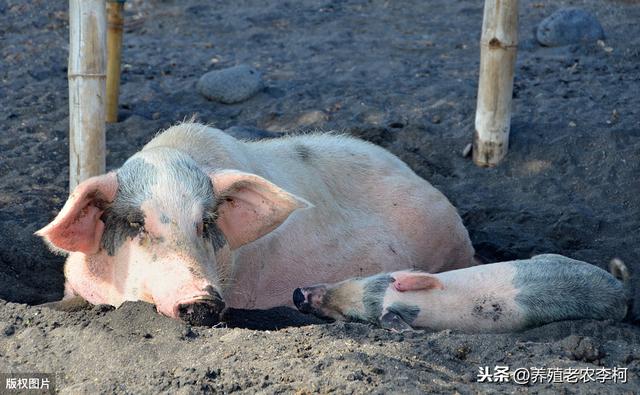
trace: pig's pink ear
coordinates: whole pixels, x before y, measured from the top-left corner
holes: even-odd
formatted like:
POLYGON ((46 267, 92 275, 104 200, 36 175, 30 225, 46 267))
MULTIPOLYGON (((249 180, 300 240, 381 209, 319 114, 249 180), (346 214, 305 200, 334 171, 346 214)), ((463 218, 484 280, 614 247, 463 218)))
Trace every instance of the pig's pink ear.
POLYGON ((43 237, 54 250, 61 250, 67 252, 81 252, 87 254, 92 254, 98 251, 104 227, 103 223, 100 219, 105 205, 113 201, 117 191, 118 184, 115 171, 107 174, 90 178, 79 184, 70 196, 61 211, 52 222, 34 234, 43 237))
POLYGON ((211 175, 216 195, 219 200, 217 225, 225 236, 232 250, 255 240, 274 230, 287 219, 290 214, 296 209, 313 207, 309 202, 286 191, 258 175, 232 170, 225 170, 211 175))
POLYGON ((398 273, 394 273, 393 276, 395 280, 393 284, 396 290, 400 292, 425 290, 436 289, 444 289, 444 286, 437 277, 426 273, 408 272, 402 272, 398 273))

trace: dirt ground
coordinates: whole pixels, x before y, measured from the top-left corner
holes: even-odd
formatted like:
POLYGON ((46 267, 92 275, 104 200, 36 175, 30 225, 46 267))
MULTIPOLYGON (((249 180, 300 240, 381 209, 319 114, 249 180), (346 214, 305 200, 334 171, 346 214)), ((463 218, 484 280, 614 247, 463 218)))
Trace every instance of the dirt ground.
MULTIPOLYGON (((462 215, 478 253, 490 261, 524 258, 543 252, 559 253, 604 267, 612 257, 619 257, 631 268, 634 296, 640 264, 640 10, 638 1, 520 1, 520 42, 516 69, 510 151, 505 162, 495 169, 479 169, 460 153, 473 134, 482 1, 366 1, 362 0, 284 1, 135 1, 127 4, 119 123, 108 125, 108 169, 116 168, 159 130, 191 115, 223 129, 238 125, 273 131, 337 130, 367 139, 392 151, 448 196, 462 215), (543 49, 535 42, 534 27, 545 17, 564 6, 578 6, 596 14, 606 31, 606 42, 543 49), (194 87, 205 71, 246 63, 263 72, 266 87, 249 101, 229 106, 205 100, 194 87)), ((201 392, 296 393, 454 393, 530 392, 537 393, 636 393, 640 391, 640 329, 632 318, 623 323, 587 321, 560 322, 514 334, 471 335, 447 331, 399 335, 361 324, 321 323, 284 308, 267 311, 230 311, 224 328, 193 327, 158 315, 152 305, 129 302, 117 310, 100 306, 68 314, 30 306, 62 297, 64 257, 52 255, 33 233, 52 219, 66 199, 68 181, 67 2, 0 0, 0 373, 51 372, 61 393, 197 393, 201 392), (490 383, 477 383, 480 366, 520 368, 627 368, 627 383, 490 383)), ((636 303, 633 317, 640 317, 640 303, 636 303)))

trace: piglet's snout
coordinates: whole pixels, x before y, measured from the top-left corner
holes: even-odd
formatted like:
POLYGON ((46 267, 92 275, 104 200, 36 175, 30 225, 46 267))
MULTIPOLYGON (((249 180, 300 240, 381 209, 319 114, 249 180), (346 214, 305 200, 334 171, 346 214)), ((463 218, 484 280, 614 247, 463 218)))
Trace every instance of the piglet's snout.
POLYGON ((302 312, 306 313, 310 313, 311 311, 309 303, 307 301, 306 296, 300 288, 296 288, 293 293, 293 301, 295 306, 302 312))
POLYGON ((321 307, 323 303, 324 296, 326 292, 326 288, 322 285, 319 285, 306 288, 296 288, 293 293, 293 301, 298 310, 304 313, 313 313, 317 309, 321 307))
POLYGON ((190 298, 179 302, 175 305, 174 310, 175 316, 192 325, 205 326, 211 326, 217 324, 220 319, 220 315, 225 307, 225 303, 217 291, 211 286, 207 286, 202 294, 190 298))

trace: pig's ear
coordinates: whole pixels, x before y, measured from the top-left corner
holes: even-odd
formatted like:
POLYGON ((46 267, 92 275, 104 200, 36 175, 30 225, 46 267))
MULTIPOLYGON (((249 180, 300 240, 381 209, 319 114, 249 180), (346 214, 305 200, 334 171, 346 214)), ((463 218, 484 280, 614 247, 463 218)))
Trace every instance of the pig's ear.
POLYGON ((257 239, 272 231, 285 221, 292 212, 297 209, 313 207, 309 202, 282 189, 276 185, 257 175, 238 171, 226 170, 211 174, 216 196, 219 200, 217 225, 225 236, 232 250, 257 239))
POLYGON ((61 211, 51 223, 39 230, 35 234, 44 238, 47 243, 55 250, 67 252, 81 252, 87 254, 92 254, 98 251, 104 227, 103 223, 100 219, 106 205, 114 200, 118 185, 116 173, 112 173, 90 178, 79 184, 70 196, 61 211))
POLYGON ((401 272, 399 273, 394 273, 393 276, 395 280, 393 284, 396 290, 400 292, 439 289, 444 289, 444 286, 437 277, 426 273, 410 272, 401 272))

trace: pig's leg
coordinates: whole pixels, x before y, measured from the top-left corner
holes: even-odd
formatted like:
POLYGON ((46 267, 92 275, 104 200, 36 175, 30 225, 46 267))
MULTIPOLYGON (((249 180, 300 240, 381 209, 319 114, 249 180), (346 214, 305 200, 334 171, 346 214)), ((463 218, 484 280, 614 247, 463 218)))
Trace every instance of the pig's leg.
POLYGON ((380 317, 379 321, 382 328, 394 332, 402 333, 407 331, 416 332, 408 323, 397 314, 393 312, 387 312, 380 317))
POLYGON ((91 307, 91 304, 79 296, 74 296, 69 298, 63 299, 59 301, 44 303, 36 306, 39 307, 44 307, 60 311, 71 312, 83 310, 91 307))
POLYGON ((393 284, 395 289, 400 292, 425 290, 434 289, 444 289, 443 284, 435 276, 423 273, 417 273, 408 272, 404 273, 394 273, 393 276, 395 280, 393 284))

